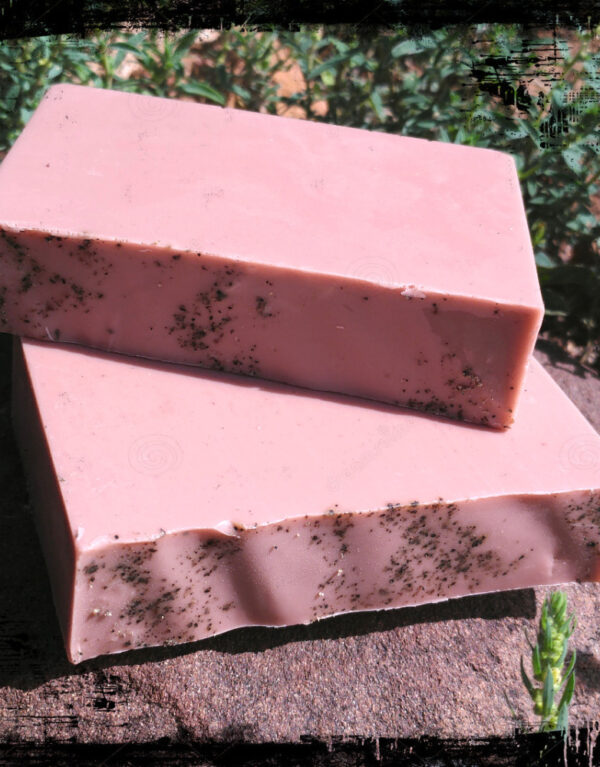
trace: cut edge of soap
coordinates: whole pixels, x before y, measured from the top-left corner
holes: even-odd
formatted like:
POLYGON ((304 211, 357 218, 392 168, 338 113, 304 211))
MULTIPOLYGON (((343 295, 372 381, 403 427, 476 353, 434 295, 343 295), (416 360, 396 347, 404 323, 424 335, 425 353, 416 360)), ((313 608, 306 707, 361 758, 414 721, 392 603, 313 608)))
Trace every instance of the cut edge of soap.
MULTIPOLYGON (((559 553, 549 555, 548 571, 535 575, 530 574, 521 581, 497 588, 474 588, 458 593, 431 595, 425 598, 414 596, 404 599, 400 597, 394 604, 385 605, 382 597, 377 604, 360 604, 356 607, 333 608, 313 617, 300 617, 296 616, 296 620, 251 620, 247 618, 221 628, 216 627, 207 634, 200 636, 191 636, 184 640, 167 637, 164 641, 148 642, 135 647, 132 640, 130 645, 108 650, 109 654, 125 652, 131 649, 145 649, 184 644, 191 644, 218 636, 232 630, 249 627, 279 628, 283 626, 302 625, 309 625, 338 615, 408 608, 439 603, 471 596, 481 596, 502 591, 509 591, 540 586, 550 586, 565 582, 561 568, 563 564, 559 553)), ((77 558, 74 582, 78 579, 80 573, 90 561, 96 561, 98 554, 113 559, 120 556, 126 556, 133 551, 140 550, 139 547, 114 542, 109 548, 102 551, 87 551, 77 558)), ((589 561, 585 564, 573 561, 569 565, 573 576, 570 581, 583 582, 600 582, 600 559, 597 553, 589 556, 589 561)), ((66 632, 70 638, 67 651, 70 661, 75 664, 97 656, 95 652, 86 657, 80 643, 72 639, 72 623, 66 632)), ((189 535, 192 539, 196 533, 211 540, 215 537, 215 530, 199 531, 189 529, 173 535, 172 545, 177 546, 183 540, 182 536, 189 535)), ((251 600, 258 604, 263 600, 259 589, 253 595, 251 600)), ((302 517, 287 522, 300 528, 303 523, 302 517)), ((511 498, 490 498, 489 501, 510 502, 511 498)), ((561 494, 566 499, 573 498, 574 492, 566 491, 561 494)), ((74 614, 82 612, 75 600, 72 607, 74 614)), ((80 581, 79 588, 74 593, 75 599, 83 593, 80 581)), ((369 597, 365 592, 361 599, 369 602, 369 597)), ((279 600, 285 599, 283 594, 276 594, 279 600)), ((450 569, 449 574, 458 577, 457 573, 450 569)), ((242 536, 241 545, 252 545, 244 541, 242 536)), ((231 591, 232 600, 238 596, 231 591)), ((354 516, 348 512, 342 516, 354 516)), ((540 498, 544 501, 544 495, 540 494, 540 498)), ((547 511, 549 518, 552 512, 547 511)), ((271 524, 264 527, 275 527, 271 524)), ((316 521, 323 520, 319 516, 316 521)), ((249 553, 250 561, 253 553, 249 553)), ((592 495, 589 500, 595 500, 592 495)), ((424 508, 418 508, 419 513, 424 508)), ((373 512, 373 517, 379 516, 373 512)), ((467 515, 467 521, 472 518, 467 515)), ((145 546, 143 541, 139 546, 145 546)), ((310 527, 313 531, 318 528, 310 527)), ((379 567, 384 563, 378 562, 379 567)), ((522 502, 524 497, 518 498, 522 502)))

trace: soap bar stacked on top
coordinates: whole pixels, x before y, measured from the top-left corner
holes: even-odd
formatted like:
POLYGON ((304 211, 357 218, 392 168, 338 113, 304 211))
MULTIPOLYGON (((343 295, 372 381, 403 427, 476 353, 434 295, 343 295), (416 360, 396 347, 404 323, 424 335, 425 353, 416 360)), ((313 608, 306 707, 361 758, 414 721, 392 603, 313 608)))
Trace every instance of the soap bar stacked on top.
POLYGON ((0 249, 3 299, 0 330, 33 338, 80 343, 104 350, 246 374, 319 390, 340 392, 500 427, 510 424, 543 311, 519 185, 512 158, 502 153, 233 110, 75 86, 52 87, 0 169, 0 249))
POLYGON ((34 502, 37 523, 69 658, 74 661, 137 647, 193 641, 239 626, 302 623, 343 611, 393 607, 500 589, 600 578, 600 478, 597 463, 576 460, 581 449, 600 452, 600 438, 530 355, 543 311, 514 163, 501 153, 82 87, 53 86, 0 168, 0 329, 35 339, 15 342, 13 416, 34 502))

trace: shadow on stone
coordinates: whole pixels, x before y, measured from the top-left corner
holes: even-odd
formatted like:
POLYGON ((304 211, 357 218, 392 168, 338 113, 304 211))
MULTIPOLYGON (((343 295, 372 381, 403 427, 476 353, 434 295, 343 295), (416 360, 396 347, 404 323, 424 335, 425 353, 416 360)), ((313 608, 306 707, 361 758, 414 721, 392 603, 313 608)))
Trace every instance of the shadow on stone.
POLYGON ((34 689, 50 679, 73 671, 67 660, 52 598, 47 572, 32 517, 29 511, 26 483, 13 434, 10 416, 10 392, 12 336, 0 333, 0 687, 9 686, 25 689, 34 689))
POLYGON ((35 688, 51 678, 62 675, 71 668, 66 658, 61 634, 53 603, 46 569, 33 521, 28 509, 25 482, 16 454, 16 447, 5 427, 5 419, 0 417, 0 454, 2 458, 2 468, 0 480, 1 516, 0 557, 0 686, 10 686, 26 689, 35 688))
POLYGON ((592 654, 594 653, 577 651, 576 666, 577 684, 581 684, 590 690, 596 691, 600 691, 600 661, 592 654))
POLYGON ((532 619, 536 616, 535 592, 532 588, 505 592, 459 598, 440 603, 382 611, 362 612, 341 615, 323 619, 313 624, 277 628, 251 627, 236 629, 216 637, 189 644, 170 647, 141 649, 113 656, 106 656, 85 662, 79 667, 88 670, 113 666, 155 662, 195 652, 214 652, 234 655, 247 652, 258 653, 295 642, 307 642, 337 639, 387 631, 422 623, 433 623, 478 618, 490 620, 510 617, 532 619))

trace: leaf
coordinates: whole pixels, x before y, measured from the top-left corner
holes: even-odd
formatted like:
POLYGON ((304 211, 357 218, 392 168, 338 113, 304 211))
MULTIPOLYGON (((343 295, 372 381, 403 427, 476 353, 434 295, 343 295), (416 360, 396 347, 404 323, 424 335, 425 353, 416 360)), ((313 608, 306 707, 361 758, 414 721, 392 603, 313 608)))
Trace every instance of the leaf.
POLYGON ((372 105, 379 120, 383 122, 386 116, 384 110, 382 100, 379 91, 374 90, 370 97, 370 101, 372 105))
POLYGON ((568 678, 571 673, 572 673, 575 665, 576 659, 576 650, 574 649, 568 666, 563 677, 568 678))
POLYGON ((575 173, 580 173, 582 169, 585 156, 585 150, 578 146, 572 146, 562 150, 561 155, 567 166, 575 173))
POLYGON ((529 646, 532 651, 534 650, 534 646, 531 642, 528 636, 526 631, 524 629, 524 635, 527 642, 529 646))
POLYGON ((64 53, 65 59, 69 61, 73 65, 76 63, 83 64, 87 63, 93 56, 93 52, 82 46, 70 46, 65 49, 64 53))
POLYGON ((536 251, 535 256, 535 260, 538 267, 550 269, 555 268, 557 265, 547 254, 541 251, 536 251))
POLYGON ((345 61, 351 56, 347 50, 346 52, 332 56, 315 67, 308 73, 307 78, 310 80, 316 79, 321 73, 329 69, 334 69, 336 65, 345 61))
POLYGON ((558 707, 557 725, 557 729, 558 729, 566 733, 566 731, 568 728, 568 705, 564 704, 558 707))
POLYGON ((113 43, 111 47, 128 52, 134 53, 138 57, 140 50, 138 46, 128 41, 118 41, 113 43))
POLYGON ((572 672, 568 679, 564 690, 559 703, 559 710, 563 706, 568 706, 571 702, 574 693, 575 681, 575 674, 576 673, 572 672))
POLYGON ((16 73, 14 67, 14 62, 10 58, 6 59, 3 59, 1 49, 0 51, 0 69, 7 73, 9 77, 13 78, 16 73))
POLYGON ((548 615, 548 610, 545 604, 546 609, 545 614, 545 619, 543 627, 544 631, 543 636, 543 650, 547 651, 551 648, 552 642, 552 628, 551 621, 548 615))
POLYGON ((63 71, 62 65, 58 64, 53 64, 48 71, 46 76, 49 81, 61 75, 63 71))
POLYGON ((454 138, 453 143, 460 144, 464 143, 465 139, 465 132, 462 126, 460 126, 454 138))
POLYGON ((576 231, 584 230, 588 230, 592 228, 598 224, 598 220, 597 217, 590 213, 581 213, 576 217, 577 225, 576 231))
POLYGON ((117 52, 117 54, 113 60, 113 66, 114 70, 117 70, 121 65, 126 55, 126 51, 122 50, 121 50, 117 52))
POLYGON ((149 42, 148 35, 146 29, 132 35, 127 38, 127 40, 130 44, 139 48, 141 43, 145 43, 149 42))
POLYGON ((19 112, 20 119, 24 124, 27 123, 33 113, 33 107, 32 109, 28 109, 22 106, 19 112))
POLYGON ((416 55, 416 54, 424 52, 425 48, 419 44, 416 40, 412 39, 402 41, 392 48, 391 53, 392 57, 397 58, 404 56, 416 55))
POLYGON ((331 42, 337 49, 338 53, 345 54, 349 49, 349 45, 338 39, 334 37, 331 42))
POLYGON ((333 87, 336 81, 334 72, 330 70, 326 70, 321 73, 321 79, 324 84, 328 87, 333 87))
POLYGON ((175 62, 179 62, 183 56, 187 54, 195 42, 199 35, 199 31, 194 29, 182 35, 177 41, 173 50, 173 59, 175 62))
POLYGON ((6 92, 3 98, 9 101, 16 100, 20 94, 21 88, 20 84, 18 82, 12 84, 6 92))
POLYGON ((91 79, 92 75, 91 71, 85 66, 82 64, 74 62, 72 66, 75 73, 77 77, 82 84, 87 83, 91 79))
POLYGON ((298 45, 302 54, 307 55, 314 42, 311 38, 310 34, 305 35, 300 36, 298 45))
POLYGON ((532 699, 536 698, 535 697, 535 689, 525 670, 523 661, 523 657, 521 655, 521 664, 520 666, 521 670, 521 674, 522 680, 526 688, 532 699))
POLYGON ((554 700, 554 682, 552 672, 549 664, 546 668, 546 672, 542 694, 543 716, 545 718, 550 716, 554 700))
POLYGON ((203 97, 208 99, 222 106, 224 106, 226 102, 225 96, 207 84, 195 81, 181 84, 180 90, 187 95, 203 97))
POLYGON ((513 124, 510 128, 506 127, 505 132, 506 136, 512 139, 516 139, 525 138, 528 134, 528 132, 525 118, 520 118, 522 119, 515 120, 513 124))
POLYGON ((249 91, 242 87, 234 83, 231 87, 233 93, 239 97, 243 102, 247 102, 251 99, 251 95, 249 91))
POLYGON ((540 626, 543 633, 546 628, 548 616, 548 602, 546 598, 542 605, 541 613, 540 618, 540 626))
POLYGON ((552 87, 551 94, 551 98, 552 106, 557 109, 562 109, 565 107, 567 98, 566 95, 566 90, 564 85, 552 87))
POLYGON ((565 593, 558 591, 551 594, 551 610, 555 621, 562 622, 565 616, 567 603, 565 593))
POLYGON ((565 639, 563 643, 563 648, 560 656, 557 661, 556 666, 558 668, 562 668, 563 665, 565 660, 568 649, 568 643, 566 639, 565 639))
POLYGON ((537 643, 534 649, 533 647, 532 660, 532 666, 535 678, 540 681, 542 680, 542 670, 540 652, 539 646, 537 643))
POLYGON ((533 125, 530 119, 524 118, 523 117, 522 126, 529 137, 531 139, 535 146, 539 148, 541 140, 541 136, 539 128, 533 125))

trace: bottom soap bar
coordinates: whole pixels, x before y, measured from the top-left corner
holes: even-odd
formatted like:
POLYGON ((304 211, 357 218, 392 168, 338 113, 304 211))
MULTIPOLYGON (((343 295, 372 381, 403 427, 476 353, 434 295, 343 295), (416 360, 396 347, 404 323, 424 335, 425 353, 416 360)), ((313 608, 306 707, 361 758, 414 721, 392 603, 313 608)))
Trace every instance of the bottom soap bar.
POLYGON ((387 407, 230 375, 157 364, 59 345, 15 341, 13 417, 34 504, 35 514, 68 655, 73 662, 139 647, 189 642, 242 626, 304 623, 339 612, 404 606, 495 590, 600 578, 600 437, 536 361, 531 360, 518 419, 510 430, 499 432, 387 407))

